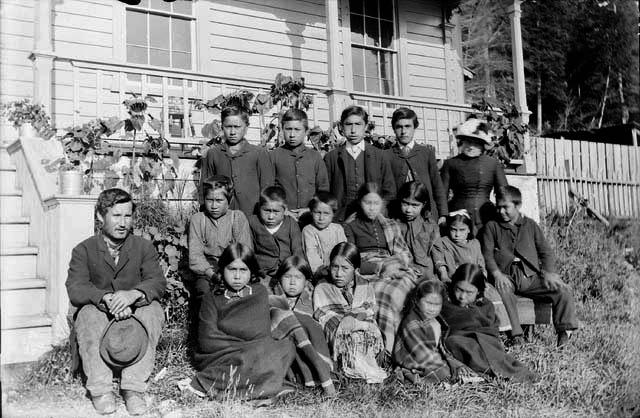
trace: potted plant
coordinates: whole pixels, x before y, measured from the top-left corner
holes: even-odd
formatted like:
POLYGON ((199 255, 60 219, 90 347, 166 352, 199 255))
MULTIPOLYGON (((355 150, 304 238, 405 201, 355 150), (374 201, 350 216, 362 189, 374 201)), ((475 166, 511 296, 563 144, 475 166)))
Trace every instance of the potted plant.
POLYGON ((2 105, 2 114, 8 121, 12 123, 14 128, 19 130, 20 137, 34 137, 39 136, 46 140, 55 135, 55 130, 51 125, 50 117, 47 115, 43 105, 31 103, 29 99, 22 99, 24 100, 13 101, 2 105))
POLYGON ((64 151, 63 156, 53 161, 43 160, 46 170, 50 172, 58 171, 60 176, 60 193, 67 195, 78 195, 91 190, 93 186, 94 155, 96 151, 101 149, 103 137, 111 135, 122 127, 124 122, 115 116, 105 120, 98 118, 82 125, 66 129, 66 134, 60 138, 64 151))
POLYGON ((472 104, 472 108, 478 111, 477 116, 487 121, 493 134, 492 138, 493 144, 492 148, 488 150, 488 154, 493 156, 502 162, 505 166, 518 166, 523 164, 524 148, 524 138, 528 130, 528 126, 520 122, 520 114, 515 106, 502 106, 503 111, 499 108, 493 106, 485 100, 480 101, 482 102, 472 104))

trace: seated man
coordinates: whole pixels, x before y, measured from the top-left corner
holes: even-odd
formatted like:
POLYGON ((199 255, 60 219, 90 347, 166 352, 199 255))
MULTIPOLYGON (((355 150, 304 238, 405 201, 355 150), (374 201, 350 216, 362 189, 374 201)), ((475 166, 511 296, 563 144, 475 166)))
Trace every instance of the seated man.
MULTIPOLYGON (((134 204, 130 195, 122 189, 113 188, 104 191, 99 195, 96 206, 96 216, 101 225, 99 233, 76 246, 72 253, 66 285, 71 304, 77 308, 74 325, 84 372, 87 378, 86 385, 96 411, 101 414, 113 413, 116 409, 115 400, 112 390, 113 370, 121 371, 121 390, 128 412, 132 415, 140 415, 148 410, 143 396, 154 365, 156 347, 164 320, 164 313, 159 301, 165 290, 166 282, 158 261, 158 256, 151 242, 131 234, 134 204), (132 321, 132 316, 147 329, 144 341, 149 344, 140 350, 134 360, 114 366, 114 359, 104 358, 110 346, 103 335, 111 322, 132 321)), ((120 343, 120 350, 130 351, 120 343)), ((119 326, 123 330, 136 328, 119 326)))
POLYGON ((553 310, 553 322, 557 332, 557 344, 559 348, 568 341, 572 330, 577 329, 576 313, 572 294, 569 287, 556 272, 555 257, 538 224, 520 213, 522 198, 520 190, 512 186, 506 186, 498 189, 497 198, 498 221, 491 221, 486 224, 481 239, 482 250, 488 272, 495 282, 495 286, 501 297, 512 327, 511 335, 512 343, 516 345, 523 343, 522 332, 516 306, 516 294, 538 301, 551 303, 553 310))

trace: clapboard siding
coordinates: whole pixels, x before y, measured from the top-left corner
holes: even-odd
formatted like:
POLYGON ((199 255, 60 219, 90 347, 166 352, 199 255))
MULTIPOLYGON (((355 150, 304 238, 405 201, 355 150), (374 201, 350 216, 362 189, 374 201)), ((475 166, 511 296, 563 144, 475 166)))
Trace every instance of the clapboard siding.
POLYGON ((444 43, 442 27, 442 11, 440 7, 440 2, 430 1, 398 0, 398 13, 401 20, 401 29, 400 36, 403 40, 407 51, 401 51, 406 62, 407 75, 405 74, 408 91, 402 93, 405 96, 427 100, 432 99, 442 100, 447 98, 447 70, 445 60, 444 43))
POLYGON ((80 55, 84 58, 99 59, 113 59, 113 36, 112 31, 113 11, 112 2, 101 2, 85 0, 66 0, 62 2, 53 2, 53 39, 54 49, 58 54, 75 56, 80 55))
POLYGON ((0 2, 0 101, 8 101, 32 97, 33 91, 33 77, 32 64, 28 57, 33 49, 34 17, 34 0, 14 1, 4 1, 0 2))
POLYGON ((204 62, 216 75, 227 76, 246 76, 250 79, 265 81, 272 81, 277 73, 291 74, 297 77, 304 77, 308 85, 326 86, 328 78, 325 14, 324 1, 285 0, 245 1, 215 0, 208 4, 206 20, 210 25, 206 54, 204 62))

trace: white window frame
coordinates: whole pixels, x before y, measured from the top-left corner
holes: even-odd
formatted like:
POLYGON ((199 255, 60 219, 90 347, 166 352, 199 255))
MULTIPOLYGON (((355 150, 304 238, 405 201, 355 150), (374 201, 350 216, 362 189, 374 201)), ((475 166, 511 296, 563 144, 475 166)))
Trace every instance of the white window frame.
MULTIPOLYGON (((362 48, 392 53, 392 68, 394 73, 393 82, 393 94, 390 96, 401 96, 403 92, 403 81, 405 77, 404 70, 402 52, 400 45, 400 35, 398 5, 397 0, 380 0, 378 1, 392 1, 393 19, 393 37, 392 48, 374 47, 362 44, 355 44, 356 48, 362 48)), ((354 45, 351 40, 351 13, 349 0, 341 0, 342 10, 341 17, 343 30, 342 33, 342 39, 344 47, 343 53, 345 74, 345 85, 348 90, 356 93, 380 95, 386 95, 383 93, 372 93, 365 91, 356 91, 354 87, 353 59, 352 52, 354 45)), ((381 72, 381 67, 378 65, 378 79, 382 81, 381 72)), ((366 36, 366 32, 362 35, 366 36)))

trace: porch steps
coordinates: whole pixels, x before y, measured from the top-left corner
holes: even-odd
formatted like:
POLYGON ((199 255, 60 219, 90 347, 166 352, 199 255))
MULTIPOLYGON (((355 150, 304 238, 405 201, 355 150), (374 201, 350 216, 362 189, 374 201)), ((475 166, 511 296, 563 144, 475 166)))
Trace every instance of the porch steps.
POLYGON ((46 313, 47 279, 37 276, 37 259, 39 252, 37 247, 29 245, 30 219, 23 215, 22 198, 15 167, 4 146, 0 146, 0 306, 2 315, 1 322, 1 364, 34 361, 51 348, 51 330, 52 320, 46 313))

